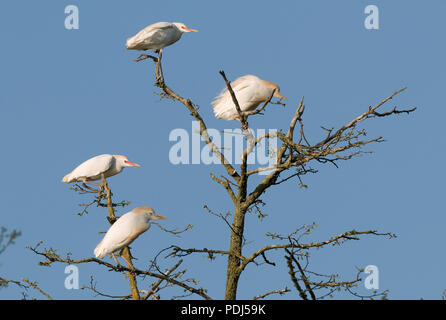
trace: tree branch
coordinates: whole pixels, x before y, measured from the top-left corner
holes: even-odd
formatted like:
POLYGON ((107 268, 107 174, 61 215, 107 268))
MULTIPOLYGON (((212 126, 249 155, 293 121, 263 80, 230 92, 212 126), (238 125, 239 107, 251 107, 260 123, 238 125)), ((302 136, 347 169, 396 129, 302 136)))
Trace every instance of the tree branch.
POLYGON ((132 269, 120 265, 116 266, 96 258, 86 258, 82 259, 74 260, 70 258, 61 258, 51 249, 41 252, 37 250, 38 245, 33 248, 28 246, 27 248, 32 251, 36 254, 45 257, 48 261, 39 262, 39 265, 48 266, 55 262, 59 262, 69 264, 76 264, 91 263, 91 262, 108 267, 111 270, 117 272, 121 272, 123 271, 137 275, 146 275, 160 279, 173 284, 193 293, 198 295, 207 300, 212 300, 209 296, 205 294, 204 289, 197 289, 187 285, 181 282, 171 278, 165 275, 137 269, 132 269))
POLYGON ((253 300, 257 300, 262 299, 272 294, 277 294, 282 295, 286 293, 292 291, 285 287, 284 289, 276 290, 265 293, 254 297, 253 300))

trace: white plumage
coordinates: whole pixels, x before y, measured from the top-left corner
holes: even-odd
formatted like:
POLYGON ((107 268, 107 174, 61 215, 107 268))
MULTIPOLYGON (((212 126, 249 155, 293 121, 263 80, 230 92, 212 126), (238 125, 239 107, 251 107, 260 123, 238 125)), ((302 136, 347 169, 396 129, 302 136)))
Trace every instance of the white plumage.
POLYGON ((149 229, 150 225, 150 220, 167 219, 166 217, 156 214, 153 209, 147 206, 143 206, 136 208, 120 217, 109 229, 102 240, 97 246, 94 251, 95 257, 102 259, 108 254, 113 254, 117 251, 129 245, 141 234, 149 229))
POLYGON ((94 157, 87 160, 74 169, 71 173, 67 174, 61 181, 65 183, 94 181, 101 179, 101 174, 104 174, 105 178, 115 175, 119 173, 126 167, 138 167, 141 165, 128 161, 127 157, 120 155, 103 154, 94 157))
MULTIPOLYGON (((268 100, 274 89, 275 91, 274 96, 282 99, 287 100, 280 92, 280 87, 271 82, 263 80, 253 75, 245 75, 230 83, 242 111, 251 111, 256 109, 258 105, 268 100)), ((226 86, 212 103, 214 113, 217 119, 236 120, 239 118, 236 107, 229 91, 226 86)))
POLYGON ((171 45, 176 42, 180 39, 183 33, 188 32, 198 32, 197 30, 188 28, 182 23, 159 22, 148 26, 140 31, 139 33, 132 37, 127 40, 126 45, 127 49, 132 50, 160 50, 167 46, 171 45))

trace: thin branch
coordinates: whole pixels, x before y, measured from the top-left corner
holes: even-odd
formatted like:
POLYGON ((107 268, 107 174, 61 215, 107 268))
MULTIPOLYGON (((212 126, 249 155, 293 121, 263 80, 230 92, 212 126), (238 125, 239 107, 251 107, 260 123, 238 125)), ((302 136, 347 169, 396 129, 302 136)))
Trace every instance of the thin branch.
POLYGON ((316 300, 316 297, 313 291, 310 286, 309 282, 305 274, 305 273, 300 264, 294 256, 294 253, 289 250, 286 247, 285 250, 288 254, 289 259, 291 259, 291 261, 295 263, 298 268, 301 275, 302 281, 303 281, 306 288, 306 291, 309 292, 312 299, 312 300, 316 300))
POLYGON ((233 256, 243 261, 247 260, 246 259, 245 257, 239 255, 235 255, 228 251, 224 250, 218 250, 203 248, 205 249, 200 249, 192 248, 184 249, 177 246, 171 246, 172 251, 167 257, 171 256, 182 257, 189 255, 193 253, 206 253, 211 260, 213 260, 215 254, 233 256))
POLYGON ((262 299, 270 295, 275 294, 283 295, 284 294, 291 291, 286 286, 284 289, 276 290, 265 293, 254 297, 253 300, 257 300, 262 299))
MULTIPOLYGON (((152 296, 153 297, 155 293, 156 293, 158 288, 164 280, 165 279, 159 279, 158 281, 154 283, 149 291, 148 291, 146 295, 142 297, 142 300, 146 300, 150 297, 152 296)), ((183 260, 181 259, 172 267, 166 270, 164 273, 165 276, 168 276, 182 264, 183 260)))
POLYGON ((165 228, 161 225, 158 223, 154 221, 152 221, 151 224, 155 225, 161 229, 163 231, 174 235, 178 237, 179 235, 180 234, 185 232, 193 228, 194 227, 190 224, 189 224, 183 229, 178 231, 177 229, 170 230, 165 228))
POLYGON ((393 114, 397 114, 406 113, 408 114, 416 110, 417 108, 415 107, 411 109, 405 110, 399 110, 395 109, 398 107, 394 106, 395 107, 391 110, 387 112, 379 113, 375 111, 372 112, 372 115, 378 117, 385 117, 393 114))
MULTIPOLYGON (((344 131, 352 127, 357 123, 363 121, 368 118, 372 114, 374 114, 376 110, 390 100, 395 96, 400 93, 404 91, 408 87, 403 87, 392 94, 367 111, 363 113, 342 127, 335 133, 330 135, 325 139, 316 145, 316 147, 326 144, 332 140, 336 137, 340 136, 344 131)), ((387 112, 387 116, 396 113, 407 112, 408 113, 412 112, 416 110, 416 107, 409 110, 398 112, 396 110, 394 107, 394 111, 387 112)))
POLYGON ((254 110, 248 111, 243 112, 243 114, 247 117, 252 115, 261 114, 261 113, 271 101, 274 96, 274 95, 277 90, 278 89, 274 89, 271 95, 270 96, 264 103, 260 108, 254 110))
POLYGON ((359 240, 359 235, 370 235, 387 236, 391 238, 395 236, 390 233, 379 233, 375 230, 361 231, 351 230, 338 235, 331 238, 325 241, 305 244, 295 243, 279 244, 266 246, 254 252, 248 257, 246 258, 240 266, 241 269, 245 269, 246 265, 254 261, 258 256, 267 251, 281 249, 289 248, 306 249, 322 247, 331 244, 339 244, 342 242, 349 240, 359 240))
POLYGON ((228 90, 231 96, 233 102, 236 108, 241 124, 243 131, 248 130, 247 116, 243 113, 240 106, 238 101, 232 88, 231 83, 226 77, 225 72, 222 70, 218 71, 223 78, 226 84, 228 90))
POLYGON ((24 278, 20 279, 25 282, 38 291, 43 295, 49 299, 49 300, 53 300, 53 299, 50 295, 45 292, 39 287, 37 282, 32 282, 29 280, 24 278))
POLYGON ((297 290, 299 294, 300 297, 304 300, 308 300, 308 298, 305 292, 300 285, 295 275, 296 273, 293 266, 291 257, 289 256, 285 256, 287 263, 287 267, 288 265, 289 272, 288 272, 291 278, 293 284, 297 290))
POLYGON ((236 234, 236 232, 230 223, 227 218, 229 216, 229 212, 225 217, 223 214, 217 213, 208 208, 207 204, 202 207, 209 213, 223 220, 230 229, 232 232, 236 234))
POLYGON ((218 178, 213 174, 211 173, 210 175, 212 179, 221 185, 225 188, 234 204, 238 203, 237 202, 237 200, 233 190, 230 185, 230 183, 227 179, 223 177, 224 180, 218 178))
MULTIPOLYGON (((167 86, 164 80, 164 77, 162 72, 162 68, 157 68, 155 72, 157 79, 161 79, 161 82, 158 82, 158 85, 168 97, 181 103, 187 108, 190 113, 200 125, 200 135, 208 146, 209 148, 221 162, 229 175, 237 182, 239 181, 240 177, 235 169, 218 149, 209 136, 206 125, 205 124, 197 109, 194 106, 190 99, 186 99, 182 97, 167 86)), ((161 57, 157 61, 157 65, 159 64, 161 67, 161 57)))

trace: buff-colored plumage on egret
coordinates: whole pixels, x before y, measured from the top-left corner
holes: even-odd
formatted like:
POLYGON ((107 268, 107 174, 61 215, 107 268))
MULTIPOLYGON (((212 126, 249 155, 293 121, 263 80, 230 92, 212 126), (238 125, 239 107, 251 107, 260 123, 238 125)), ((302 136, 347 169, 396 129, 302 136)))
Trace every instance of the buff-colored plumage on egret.
POLYGON ((140 165, 129 161, 126 156, 120 155, 103 154, 94 157, 87 160, 74 169, 71 173, 67 174, 61 181, 65 183, 78 182, 82 182, 86 183, 90 181, 93 181, 101 179, 103 174, 105 178, 110 177, 119 173, 126 167, 139 167, 140 165))
POLYGON ((183 33, 190 32, 198 32, 197 30, 188 28, 182 23, 159 22, 148 26, 140 31, 139 33, 132 37, 127 40, 126 44, 127 50, 161 50, 165 47, 169 46, 178 41, 181 37, 183 33))
MULTIPOLYGON (((263 80, 253 75, 245 75, 230 83, 239 104, 241 111, 250 111, 254 110, 262 103, 267 101, 275 89, 274 96, 281 99, 287 100, 280 92, 280 87, 271 82, 263 80)), ((229 90, 225 87, 212 103, 213 108, 216 118, 230 120, 237 120, 239 117, 236 107, 233 101, 229 90)))
POLYGON ((104 258, 107 254, 111 254, 117 263, 117 260, 114 254, 116 252, 131 244, 138 236, 149 229, 151 220, 167 219, 166 217, 156 214, 153 209, 147 206, 143 206, 136 208, 120 217, 109 229, 102 240, 97 246, 94 251, 95 256, 100 259, 104 258))

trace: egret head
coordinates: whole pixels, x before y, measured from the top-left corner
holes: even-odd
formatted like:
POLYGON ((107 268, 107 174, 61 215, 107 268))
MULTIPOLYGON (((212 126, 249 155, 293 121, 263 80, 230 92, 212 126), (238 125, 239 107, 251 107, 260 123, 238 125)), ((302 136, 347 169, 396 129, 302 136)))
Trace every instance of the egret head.
POLYGON ((188 32, 198 32, 198 30, 188 28, 185 24, 177 22, 174 22, 176 23, 172 23, 183 33, 188 32))
POLYGON ((282 99, 286 101, 287 101, 287 98, 283 96, 280 92, 280 87, 274 83, 271 83, 273 82, 263 80, 265 84, 273 89, 275 89, 274 96, 275 97, 282 99))
POLYGON ((280 92, 280 88, 278 86, 274 94, 274 97, 276 97, 284 100, 287 101, 287 98, 283 96, 280 92))
POLYGON ((163 220, 167 219, 166 217, 156 214, 154 210, 151 207, 147 206, 143 206, 133 209, 133 212, 143 215, 147 220, 158 220, 162 219, 163 220))
POLYGON ((123 168, 126 167, 140 167, 140 165, 129 161, 126 156, 120 155, 114 155, 114 159, 115 158, 118 165, 119 166, 123 168))

